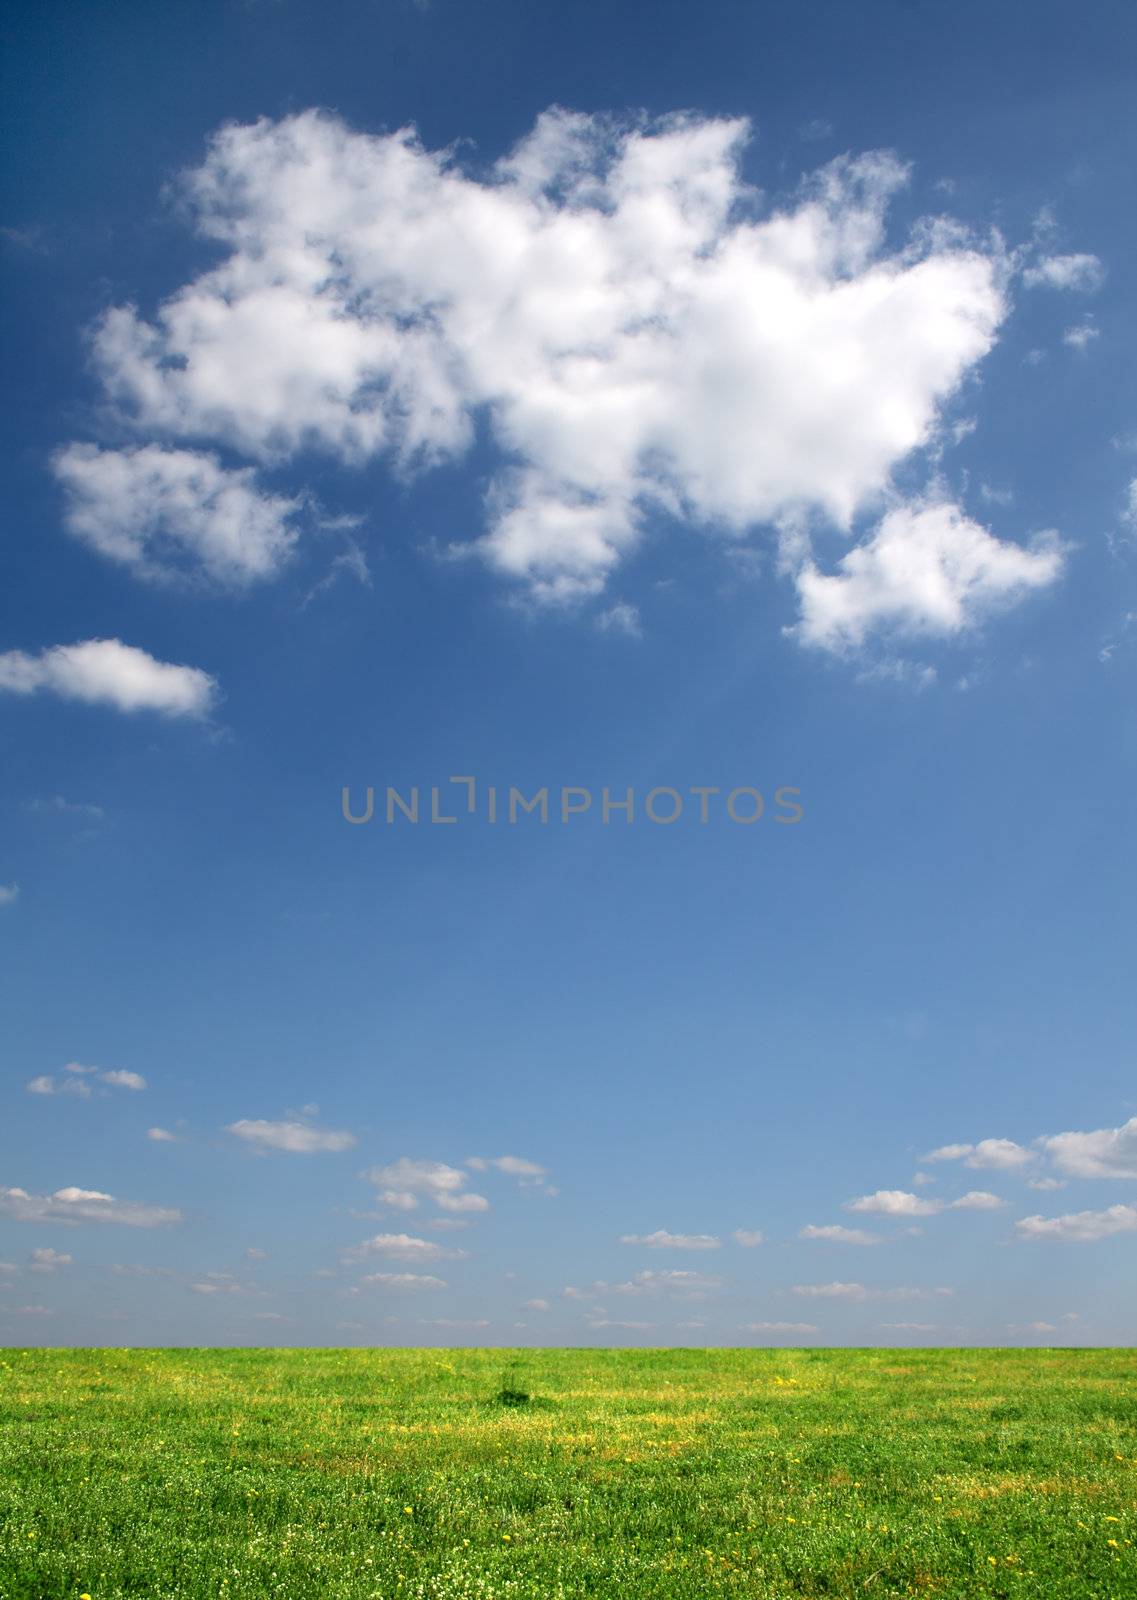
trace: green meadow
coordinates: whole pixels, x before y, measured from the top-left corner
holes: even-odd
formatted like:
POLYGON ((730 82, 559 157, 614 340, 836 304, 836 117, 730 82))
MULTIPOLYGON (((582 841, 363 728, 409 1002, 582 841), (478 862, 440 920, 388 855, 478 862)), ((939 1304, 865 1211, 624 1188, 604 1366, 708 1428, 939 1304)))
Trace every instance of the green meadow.
POLYGON ((1137 1356, 1130 1350, 4 1350, 0 1370, 0 1598, 8 1600, 287 1596, 449 1600, 536 1597, 792 1596, 1137 1597, 1137 1356))

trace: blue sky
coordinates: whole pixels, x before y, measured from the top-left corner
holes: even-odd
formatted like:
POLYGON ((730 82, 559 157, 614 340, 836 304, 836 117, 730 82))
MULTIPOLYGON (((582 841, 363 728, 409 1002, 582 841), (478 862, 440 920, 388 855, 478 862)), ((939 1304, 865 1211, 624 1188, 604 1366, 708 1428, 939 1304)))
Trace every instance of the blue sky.
POLYGON ((1133 14, 1127 6, 1004 6, 663 4, 545 7, 281 3, 17 7, 4 96, 10 150, 0 222, 5 298, 6 515, 0 644, 0 911, 4 1115, 0 1149, 0 1337, 11 1343, 1127 1343, 1137 1309, 1137 1108, 1133 947, 1137 494, 1133 14), (421 811, 386 822, 388 788, 421 811))

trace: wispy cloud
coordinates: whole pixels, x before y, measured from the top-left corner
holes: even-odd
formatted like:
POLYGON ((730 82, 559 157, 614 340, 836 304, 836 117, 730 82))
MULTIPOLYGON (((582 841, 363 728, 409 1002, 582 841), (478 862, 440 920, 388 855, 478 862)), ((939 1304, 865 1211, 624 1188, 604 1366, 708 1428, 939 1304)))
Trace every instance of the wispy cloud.
POLYGON ((107 1069, 70 1062, 64 1068, 60 1075, 41 1074, 27 1081, 26 1092, 45 1097, 60 1095, 89 1099, 99 1086, 136 1092, 147 1089, 147 1081, 141 1073, 123 1069, 107 1069))
POLYGON ((335 1153, 349 1149, 357 1143, 357 1137, 351 1132, 319 1128, 307 1121, 291 1120, 273 1121, 260 1119, 242 1119, 225 1126, 225 1130, 255 1150, 262 1153, 271 1150, 300 1154, 335 1153))
POLYGON ((107 1193, 68 1186, 47 1195, 36 1195, 16 1187, 0 1187, 0 1216, 15 1221, 34 1223, 62 1222, 66 1223, 101 1222, 143 1227, 151 1227, 180 1222, 183 1214, 176 1209, 118 1200, 107 1193))
POLYGON ((660 1229, 646 1235, 629 1234, 620 1236, 619 1243, 628 1246, 638 1246, 654 1249, 664 1249, 684 1251, 696 1251, 715 1250, 721 1247, 721 1240, 716 1236, 704 1234, 679 1234, 660 1229))
POLYGON ((810 1241, 832 1242, 860 1246, 873 1246, 882 1242, 881 1236, 864 1230, 847 1228, 840 1225, 832 1225, 818 1226, 810 1224, 803 1227, 799 1232, 799 1238, 810 1241))

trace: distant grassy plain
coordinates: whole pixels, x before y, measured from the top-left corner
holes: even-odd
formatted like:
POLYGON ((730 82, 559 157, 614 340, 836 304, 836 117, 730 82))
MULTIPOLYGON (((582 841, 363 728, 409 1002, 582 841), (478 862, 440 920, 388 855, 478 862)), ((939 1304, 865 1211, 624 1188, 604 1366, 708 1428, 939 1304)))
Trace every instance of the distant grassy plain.
POLYGON ((0 1359, 0 1591, 1 1600, 90 1600, 294 1596, 301 1600, 522 1597, 857 1596, 1036 1597, 1055 1600, 1137 1596, 1137 1366, 1132 1350, 186 1350, 3 1350, 0 1359))

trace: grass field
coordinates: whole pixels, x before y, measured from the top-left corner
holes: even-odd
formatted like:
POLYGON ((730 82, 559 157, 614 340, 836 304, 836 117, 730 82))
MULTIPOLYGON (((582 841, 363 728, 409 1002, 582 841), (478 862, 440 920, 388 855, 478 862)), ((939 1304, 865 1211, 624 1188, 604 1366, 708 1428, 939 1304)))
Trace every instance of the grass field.
POLYGON ((34 1350, 1 1353, 0 1594, 4 1600, 281 1596, 342 1597, 778 1596, 1137 1597, 1137 1358, 1132 1351, 952 1351, 34 1350))

